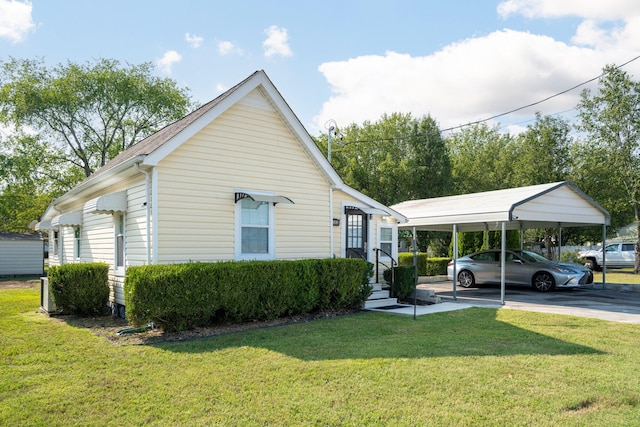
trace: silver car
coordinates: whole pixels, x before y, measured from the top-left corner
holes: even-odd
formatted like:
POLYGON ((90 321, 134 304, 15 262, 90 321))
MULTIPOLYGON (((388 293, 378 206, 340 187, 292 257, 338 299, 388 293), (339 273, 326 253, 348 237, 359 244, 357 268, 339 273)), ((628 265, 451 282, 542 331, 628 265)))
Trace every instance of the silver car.
MULTIPOLYGON (((563 263, 551 261, 536 253, 523 250, 506 250, 506 268, 505 281, 509 284, 529 285, 541 292, 551 291, 557 287, 577 287, 593 282, 593 274, 590 269, 580 265, 571 263, 563 263)), ((478 284, 499 284, 501 280, 501 251, 496 249, 477 252, 461 257, 457 259, 457 280, 459 285, 463 287, 472 287, 478 284)), ((449 280, 453 280, 453 260, 448 265, 447 272, 449 280)))

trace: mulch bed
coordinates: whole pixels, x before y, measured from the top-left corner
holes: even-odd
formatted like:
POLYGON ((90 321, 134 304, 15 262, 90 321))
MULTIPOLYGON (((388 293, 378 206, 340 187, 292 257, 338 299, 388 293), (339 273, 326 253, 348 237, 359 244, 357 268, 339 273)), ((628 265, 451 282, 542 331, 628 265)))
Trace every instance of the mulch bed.
POLYGON ((64 322, 76 327, 89 329, 95 335, 103 338, 115 345, 146 345, 194 340, 213 337, 226 334, 235 333, 262 328, 281 326, 308 322, 316 320, 338 317, 363 312, 359 309, 327 312, 290 316, 266 321, 258 321, 242 323, 217 324, 186 331, 168 332, 158 328, 140 332, 117 334, 121 330, 131 328, 126 320, 112 316, 88 317, 83 317, 72 315, 56 315, 51 317, 56 321, 64 322))
MULTIPOLYGON (((364 311, 359 309, 340 310, 290 316, 266 321, 259 321, 240 323, 216 324, 187 331, 173 332, 167 332, 160 329, 154 329, 142 332, 123 334, 118 334, 118 332, 131 327, 126 320, 112 316, 83 317, 74 315, 63 315, 55 314, 51 316, 52 321, 64 322, 75 327, 88 329, 95 335, 103 338, 115 345, 145 345, 192 340, 213 337, 224 334, 241 332, 255 329, 287 325, 354 314, 364 311)), ((0 289, 32 288, 40 285, 39 280, 1 280, 0 289)))

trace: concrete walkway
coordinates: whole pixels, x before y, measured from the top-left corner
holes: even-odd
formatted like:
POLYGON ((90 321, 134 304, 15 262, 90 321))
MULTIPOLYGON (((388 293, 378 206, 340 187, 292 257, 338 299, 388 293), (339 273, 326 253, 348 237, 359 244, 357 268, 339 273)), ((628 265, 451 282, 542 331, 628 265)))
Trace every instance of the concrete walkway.
MULTIPOLYGON (((472 307, 497 308, 523 310, 536 312, 562 314, 620 322, 640 324, 640 292, 634 292, 622 286, 613 288, 609 284, 604 290, 597 284, 593 287, 574 289, 558 289, 552 292, 540 293, 526 287, 507 286, 505 293, 505 305, 500 304, 500 286, 483 286, 475 288, 466 288, 457 287, 454 300, 452 281, 438 281, 431 283, 419 283, 418 288, 418 299, 422 291, 433 290, 442 302, 436 304, 415 306, 415 312, 417 316, 472 307)), ((380 311, 410 316, 414 316, 414 305, 375 311, 380 311)))

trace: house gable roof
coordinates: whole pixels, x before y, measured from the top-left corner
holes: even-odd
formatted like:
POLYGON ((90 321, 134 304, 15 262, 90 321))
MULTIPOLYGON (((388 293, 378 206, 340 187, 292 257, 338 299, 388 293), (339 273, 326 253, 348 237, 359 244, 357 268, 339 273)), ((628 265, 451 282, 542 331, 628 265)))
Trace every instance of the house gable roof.
POLYGON ((386 211, 401 222, 405 222, 407 218, 346 185, 322 153, 294 113, 263 70, 258 70, 230 89, 176 122, 172 123, 122 152, 71 190, 61 197, 58 201, 74 197, 90 189, 98 191, 109 186, 120 171, 130 170, 135 164, 150 167, 156 166, 182 144, 252 92, 258 90, 306 152, 314 164, 333 188, 344 191, 364 203, 386 211))
POLYGON ((170 124, 119 154, 104 166, 95 172, 81 183, 78 187, 91 185, 100 177, 115 169, 119 166, 132 161, 139 161, 142 166, 155 166, 164 158, 195 134, 256 88, 265 96, 286 125, 311 156, 314 162, 321 170, 329 182, 335 185, 343 185, 342 180, 324 157, 298 119, 263 70, 255 72, 244 80, 214 99, 174 123, 170 124))

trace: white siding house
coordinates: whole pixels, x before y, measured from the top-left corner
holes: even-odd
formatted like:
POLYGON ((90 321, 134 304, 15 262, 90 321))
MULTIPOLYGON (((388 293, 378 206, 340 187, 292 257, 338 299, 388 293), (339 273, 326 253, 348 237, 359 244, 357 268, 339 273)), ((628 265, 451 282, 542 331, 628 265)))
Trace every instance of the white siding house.
POLYGON ((4 232, 0 234, 0 277, 27 276, 39 276, 43 274, 44 266, 44 243, 40 233, 14 233, 4 232))
POLYGON ((262 260, 341 257, 361 257, 373 262, 377 247, 397 254, 397 224, 407 221, 404 216, 347 186, 333 169, 264 72, 257 71, 239 84, 202 107, 124 151, 73 189, 51 203, 35 228, 49 231, 55 243, 50 243, 50 263, 54 265, 73 262, 103 261, 111 266, 112 303, 124 305, 123 286, 127 266, 160 263, 257 259, 262 260))

